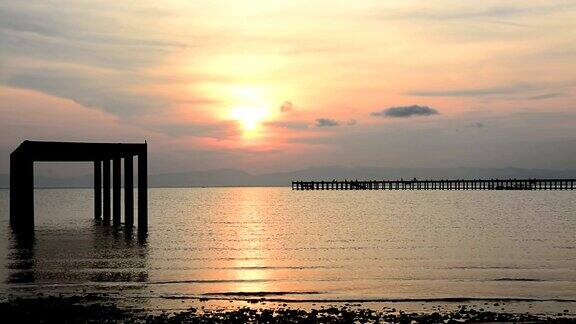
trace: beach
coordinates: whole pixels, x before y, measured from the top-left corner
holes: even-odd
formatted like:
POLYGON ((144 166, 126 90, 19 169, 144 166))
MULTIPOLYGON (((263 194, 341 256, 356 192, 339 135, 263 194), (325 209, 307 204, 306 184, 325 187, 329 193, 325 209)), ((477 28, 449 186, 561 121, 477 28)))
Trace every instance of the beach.
POLYGON ((224 323, 238 323, 242 322, 271 323, 301 322, 316 323, 450 323, 475 322, 526 322, 567 323, 576 322, 576 314, 570 314, 568 310, 554 315, 523 313, 510 313, 502 311, 489 311, 482 308, 470 308, 465 305, 458 305, 456 310, 446 310, 442 305, 429 312, 407 312, 391 307, 384 307, 378 310, 366 308, 361 304, 330 305, 307 309, 287 307, 286 304, 272 307, 263 305, 221 308, 191 307, 185 310, 167 310, 151 312, 140 309, 130 309, 118 307, 113 301, 92 295, 78 297, 42 297, 26 299, 14 299, 0 303, 0 312, 9 318, 18 318, 20 323, 35 322, 55 323, 68 322, 111 322, 138 323, 203 323, 207 322, 224 323))

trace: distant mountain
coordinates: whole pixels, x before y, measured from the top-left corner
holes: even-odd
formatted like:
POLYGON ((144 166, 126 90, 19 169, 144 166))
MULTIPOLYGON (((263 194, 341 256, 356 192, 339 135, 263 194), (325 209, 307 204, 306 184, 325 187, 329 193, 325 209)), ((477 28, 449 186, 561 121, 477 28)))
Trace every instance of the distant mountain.
MULTIPOLYGON (((310 168, 295 171, 260 174, 251 174, 243 171, 232 169, 227 169, 158 174, 148 176, 150 187, 186 187, 219 186, 289 186, 292 180, 314 180, 351 179, 410 179, 415 177, 421 179, 455 179, 524 178, 576 178, 576 170, 522 169, 518 168, 392 168, 327 166, 310 168)), ((41 176, 35 178, 36 187, 92 187, 92 174, 78 177, 64 177, 60 178, 41 176)), ((0 187, 5 188, 9 186, 9 175, 0 175, 0 187)))
POLYGON ((259 185, 257 181, 254 181, 256 176, 250 174, 243 171, 231 169, 219 169, 221 170, 198 171, 175 173, 171 173, 152 175, 149 176, 149 184, 153 187, 189 187, 212 186, 252 186, 259 185))
MULTIPOLYGON (((93 185, 93 175, 85 175, 74 177, 49 177, 41 175, 35 175, 34 180, 36 187, 71 187, 75 188, 90 187, 93 185)), ((0 188, 9 188, 9 174, 0 174, 0 188)))

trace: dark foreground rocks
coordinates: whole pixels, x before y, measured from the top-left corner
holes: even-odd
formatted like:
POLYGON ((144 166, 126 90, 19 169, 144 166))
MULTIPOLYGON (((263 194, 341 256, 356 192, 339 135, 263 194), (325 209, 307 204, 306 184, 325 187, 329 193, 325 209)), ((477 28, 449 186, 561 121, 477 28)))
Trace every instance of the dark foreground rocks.
POLYGON ((16 298, 0 303, 0 321, 7 323, 144 323, 242 323, 248 322, 257 323, 446 323, 485 322, 576 323, 576 319, 566 317, 561 314, 555 317, 545 317, 528 314, 516 314, 479 311, 463 307, 454 312, 421 314, 390 310, 376 311, 368 309, 344 307, 333 307, 314 309, 308 311, 283 307, 273 309, 244 307, 233 310, 201 310, 193 308, 181 312, 171 313, 149 314, 143 311, 138 311, 119 308, 114 303, 97 297, 84 296, 82 297, 66 297, 16 298))

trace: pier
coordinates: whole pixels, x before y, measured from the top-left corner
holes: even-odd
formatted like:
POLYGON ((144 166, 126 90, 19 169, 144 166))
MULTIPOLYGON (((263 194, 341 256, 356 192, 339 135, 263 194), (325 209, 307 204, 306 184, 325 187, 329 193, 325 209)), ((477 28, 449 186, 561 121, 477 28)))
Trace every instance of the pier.
POLYGON ((415 178, 411 180, 343 180, 321 181, 292 181, 292 190, 574 190, 576 186, 576 179, 489 179, 433 180, 424 180, 415 178))
POLYGON ((50 161, 65 162, 94 162, 94 218, 99 220, 103 219, 104 224, 109 224, 111 219, 114 226, 121 226, 121 178, 122 160, 124 160, 124 224, 126 228, 132 228, 134 224, 133 163, 133 158, 137 156, 138 202, 138 231, 142 233, 147 231, 147 192, 148 188, 147 171, 147 143, 93 143, 25 141, 10 154, 10 223, 13 228, 20 230, 34 230, 34 163, 50 161))

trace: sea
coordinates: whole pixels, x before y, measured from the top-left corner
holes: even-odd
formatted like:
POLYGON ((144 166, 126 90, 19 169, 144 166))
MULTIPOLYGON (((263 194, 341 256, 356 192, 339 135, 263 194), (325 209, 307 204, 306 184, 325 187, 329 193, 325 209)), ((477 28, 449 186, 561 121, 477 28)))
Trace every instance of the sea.
POLYGON ((32 236, 23 236, 12 231, 9 225, 9 190, 0 190, 0 299, 53 295, 63 296, 98 294, 127 307, 152 310, 183 309, 194 306, 221 308, 255 305, 268 308, 279 304, 300 308, 322 307, 326 305, 360 305, 372 308, 393 307, 416 311, 428 311, 468 305, 489 310, 524 311, 545 314, 576 311, 576 193, 568 191, 293 191, 287 188, 153 188, 149 190, 149 223, 147 235, 108 225, 94 219, 92 189, 35 189, 35 230, 32 236))

